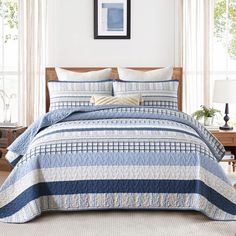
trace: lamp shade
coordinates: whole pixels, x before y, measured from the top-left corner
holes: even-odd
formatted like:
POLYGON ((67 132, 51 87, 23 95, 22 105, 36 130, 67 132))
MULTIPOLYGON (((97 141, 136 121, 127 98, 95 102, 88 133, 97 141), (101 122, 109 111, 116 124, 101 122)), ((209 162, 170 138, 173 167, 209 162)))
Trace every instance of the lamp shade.
POLYGON ((216 80, 215 83, 213 97, 213 102, 220 103, 236 103, 236 80, 216 80))

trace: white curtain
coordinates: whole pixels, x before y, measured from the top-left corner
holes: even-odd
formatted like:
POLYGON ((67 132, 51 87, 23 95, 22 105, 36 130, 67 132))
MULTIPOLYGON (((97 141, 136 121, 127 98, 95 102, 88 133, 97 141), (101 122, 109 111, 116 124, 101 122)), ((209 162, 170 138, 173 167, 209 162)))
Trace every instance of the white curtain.
POLYGON ((45 112, 45 52, 46 44, 45 46, 46 38, 46 0, 19 0, 19 10, 20 14, 19 19, 19 42, 20 44, 19 73, 19 123, 22 125, 29 125, 42 114, 45 112))
POLYGON ((211 74, 212 60, 212 45, 213 35, 214 13, 214 0, 183 0, 183 66, 184 80, 183 89, 184 93, 183 102, 183 110, 191 115, 196 109, 199 109, 200 105, 205 105, 209 106, 211 104, 212 94, 212 78, 211 74))

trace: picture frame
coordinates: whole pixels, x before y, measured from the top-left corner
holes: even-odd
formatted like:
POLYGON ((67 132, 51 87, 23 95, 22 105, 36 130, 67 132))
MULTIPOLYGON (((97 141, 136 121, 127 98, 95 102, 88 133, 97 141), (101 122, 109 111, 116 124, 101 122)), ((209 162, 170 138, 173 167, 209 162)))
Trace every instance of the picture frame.
POLYGON ((94 39, 130 39, 131 17, 131 0, 94 0, 94 39))

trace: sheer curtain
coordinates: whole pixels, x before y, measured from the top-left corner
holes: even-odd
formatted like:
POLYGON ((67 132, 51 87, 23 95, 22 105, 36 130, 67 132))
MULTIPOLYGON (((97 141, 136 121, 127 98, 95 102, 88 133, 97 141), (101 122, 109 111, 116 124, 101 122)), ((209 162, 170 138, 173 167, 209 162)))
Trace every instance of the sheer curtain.
POLYGON ((212 78, 211 74, 212 62, 212 42, 213 38, 214 16, 214 0, 182 0, 183 8, 183 61, 184 85, 183 110, 191 115, 196 109, 199 109, 200 105, 205 105, 209 106, 211 104, 212 96, 212 78))
POLYGON ((19 0, 19 10, 20 14, 19 19, 19 42, 20 44, 19 73, 19 123, 22 125, 28 125, 32 123, 38 117, 45 112, 45 77, 44 73, 45 69, 45 55, 46 22, 46 0, 19 0))

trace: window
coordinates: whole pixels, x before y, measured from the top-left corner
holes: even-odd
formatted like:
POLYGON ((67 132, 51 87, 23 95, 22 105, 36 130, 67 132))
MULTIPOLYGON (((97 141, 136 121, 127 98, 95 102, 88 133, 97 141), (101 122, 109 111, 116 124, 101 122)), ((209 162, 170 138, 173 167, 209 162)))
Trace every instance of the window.
POLYGON ((18 32, 18 0, 0 0, 0 123, 4 122, 7 123, 16 123, 18 120, 18 65, 19 59, 18 55, 19 51, 18 32))
MULTIPOLYGON (((214 32, 213 55, 213 76, 214 80, 219 79, 226 79, 227 76, 230 79, 236 79, 236 0, 215 0, 214 13, 214 32)), ((236 126, 236 108, 235 104, 230 104, 230 115, 232 123, 236 126)), ((214 104, 214 106, 218 108, 222 111, 224 111, 224 104, 214 104)))

